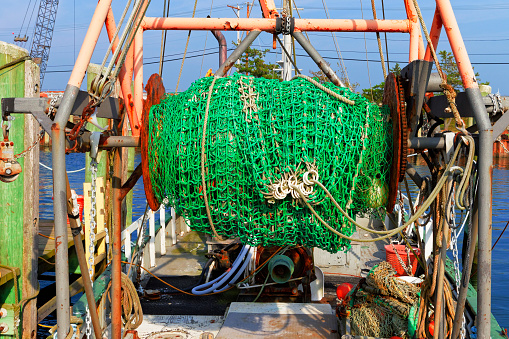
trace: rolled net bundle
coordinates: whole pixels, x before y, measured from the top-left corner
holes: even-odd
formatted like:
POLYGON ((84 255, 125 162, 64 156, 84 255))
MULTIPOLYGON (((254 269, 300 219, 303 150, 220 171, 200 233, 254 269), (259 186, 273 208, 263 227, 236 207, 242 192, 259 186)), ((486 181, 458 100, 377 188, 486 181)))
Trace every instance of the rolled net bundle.
POLYGON ((150 138, 148 153, 150 177, 155 197, 161 202, 166 201, 187 218, 193 230, 212 233, 206 210, 202 181, 204 176, 211 220, 218 234, 229 237, 239 237, 243 243, 264 246, 297 244, 325 249, 330 252, 349 249, 349 241, 332 233, 311 213, 303 200, 307 200, 321 218, 341 233, 350 236, 355 229, 315 182, 321 182, 345 211, 353 218, 360 213, 375 213, 386 204, 392 151, 392 129, 387 108, 378 106, 345 88, 324 84, 332 93, 328 93, 306 79, 298 78, 285 82, 235 74, 229 77, 215 79, 209 99, 209 92, 213 79, 209 77, 196 80, 185 92, 168 96, 152 108, 149 115, 148 131, 150 138), (207 113, 204 171, 201 170, 202 137, 207 113), (338 100, 337 94, 347 100, 338 100), (208 98, 211 103, 206 111, 208 98))

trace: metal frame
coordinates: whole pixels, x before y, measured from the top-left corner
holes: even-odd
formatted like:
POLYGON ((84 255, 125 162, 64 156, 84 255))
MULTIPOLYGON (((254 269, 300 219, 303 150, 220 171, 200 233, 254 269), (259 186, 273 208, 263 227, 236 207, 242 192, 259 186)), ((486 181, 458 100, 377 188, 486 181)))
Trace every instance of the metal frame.
MULTIPOLYGON (((478 220, 479 230, 478 333, 479 337, 487 338, 490 334, 491 298, 491 179, 492 153, 492 129, 472 67, 449 0, 436 0, 437 8, 431 29, 432 42, 435 47, 438 42, 442 25, 446 32, 480 131, 479 143, 480 147, 478 164, 479 174, 479 193, 478 220)), ((105 23, 110 40, 115 30, 115 24, 110 7, 112 0, 100 0, 95 11, 65 91, 63 99, 52 125, 55 235, 56 247, 57 321, 59 336, 65 337, 69 328, 69 313, 67 252, 65 178, 65 139, 64 128, 79 91, 103 24, 105 23)), ((143 107, 143 30, 225 30, 264 31, 275 35, 277 14, 273 0, 260 0, 264 19, 246 19, 232 18, 224 19, 202 18, 144 18, 119 77, 122 90, 122 96, 125 101, 133 135, 139 137, 141 116, 143 107), (129 87, 134 73, 134 96, 129 87)), ((295 19, 295 31, 378 32, 409 33, 409 62, 419 59, 430 60, 429 48, 425 50, 415 9, 411 0, 404 0, 407 18, 403 20, 349 20, 295 19)), ((118 291, 120 287, 120 251, 114 248, 113 268, 113 338, 120 338, 118 291)), ((114 227, 114 247, 120 244, 121 221, 117 218, 114 227)), ((113 186, 116 193, 114 209, 118 209, 120 180, 115 173, 113 186)), ((115 163, 121 160, 118 152, 116 152, 115 163)))

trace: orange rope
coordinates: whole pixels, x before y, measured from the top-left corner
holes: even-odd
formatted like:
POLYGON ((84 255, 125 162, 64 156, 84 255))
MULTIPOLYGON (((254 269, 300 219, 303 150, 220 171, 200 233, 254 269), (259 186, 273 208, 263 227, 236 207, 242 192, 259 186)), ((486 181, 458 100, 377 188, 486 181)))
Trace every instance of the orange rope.
POLYGON ((56 240, 52 237, 48 236, 41 233, 38 233, 38 235, 39 235, 46 238, 53 240, 56 240))
POLYGON ((49 261, 42 257, 37 257, 40 259, 51 265, 55 265, 56 264, 49 261))

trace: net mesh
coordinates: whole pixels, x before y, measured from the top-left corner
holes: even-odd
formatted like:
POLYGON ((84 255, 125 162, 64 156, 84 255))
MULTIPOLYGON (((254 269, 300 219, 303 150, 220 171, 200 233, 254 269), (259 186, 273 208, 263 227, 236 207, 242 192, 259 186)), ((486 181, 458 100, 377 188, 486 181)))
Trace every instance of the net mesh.
MULTIPOLYGON (((395 335, 404 338, 408 338, 409 326, 409 318, 417 317, 409 311, 417 305, 419 297, 419 287, 395 277, 396 272, 389 263, 384 261, 372 269, 366 278, 365 284, 361 285, 359 289, 352 298, 350 307, 351 307, 350 319, 353 334, 374 337, 390 337, 395 335)), ((410 319, 410 323, 415 322, 410 319)))
MULTIPOLYGON (((324 86, 336 93, 354 101, 353 105, 345 103, 305 79, 299 78, 285 82, 236 74, 229 77, 216 79, 211 96, 207 124, 205 151, 205 180, 208 203, 215 228, 219 235, 239 238, 244 243, 267 246, 296 244, 321 248, 330 252, 349 249, 349 241, 331 233, 309 211, 295 187, 299 187, 318 214, 330 225, 348 237, 356 230, 337 209, 321 189, 312 183, 310 179, 319 180, 352 218, 361 213, 377 213, 387 202, 389 174, 392 154, 392 130, 388 109, 371 103, 361 96, 348 90, 329 83, 324 86)), ((201 164, 201 145, 208 94, 213 78, 207 77, 195 81, 188 90, 177 95, 170 95, 150 110, 148 156, 154 194, 160 202, 166 200, 188 219, 192 230, 212 233, 208 222, 203 194, 201 164)))

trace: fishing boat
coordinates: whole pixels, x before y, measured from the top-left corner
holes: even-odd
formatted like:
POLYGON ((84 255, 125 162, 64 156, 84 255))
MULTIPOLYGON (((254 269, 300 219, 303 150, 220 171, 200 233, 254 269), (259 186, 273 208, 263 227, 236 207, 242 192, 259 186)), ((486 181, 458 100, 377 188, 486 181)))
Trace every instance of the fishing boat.
POLYGON ((260 17, 230 18, 164 17, 147 17, 148 0, 128 1, 117 22, 110 0, 99 0, 63 94, 40 96, 39 66, 21 48, 1 43, 0 80, 8 85, 0 88, 4 140, 0 143, 0 190, 4 204, 0 227, 4 240, 0 240, 0 336, 35 338, 38 324, 55 309, 57 323, 49 325, 51 338, 376 338, 503 338, 508 336, 491 314, 491 272, 492 172, 494 142, 504 146, 503 135, 509 123, 506 98, 496 95, 482 95, 449 0, 437 0, 433 22, 425 22, 417 0, 400 1, 407 16, 395 19, 378 19, 373 1, 373 19, 343 18, 307 19, 293 16, 295 7, 285 0, 283 10, 277 9, 273 0, 260 0, 260 17), (144 32, 211 31, 219 42, 219 68, 198 79, 182 92, 167 93, 161 74, 144 75, 144 32), (348 80, 338 76, 305 34, 315 32, 376 33, 383 70, 383 98, 379 104, 355 92, 348 80), (275 79, 231 71, 262 34, 281 49, 281 76, 275 79), (37 197, 39 161, 38 144, 45 134, 51 135, 54 220, 40 220, 37 197), (408 61, 398 74, 386 70, 380 33, 408 35, 408 61), (444 30, 465 89, 457 94, 440 66, 436 48, 444 30), (86 154, 87 179, 81 197, 69 180, 65 162, 75 153, 86 154), (132 190, 139 181, 143 183, 147 209, 139 219, 132 223, 132 190), (324 78, 304 75, 295 63, 295 44, 315 63, 324 78), (103 24, 110 43, 101 65, 90 64, 103 24), (42 295, 39 280, 44 272, 54 270, 54 296, 42 295), (222 31, 246 32, 229 54, 222 31), (444 118, 454 120, 455 128, 443 128, 444 118), (139 149, 141 160, 134 168, 135 149, 139 149), (417 166, 412 157, 422 159, 424 166, 417 166), (87 75, 87 91, 80 90, 87 75), (71 302, 70 295, 84 294, 71 302))

